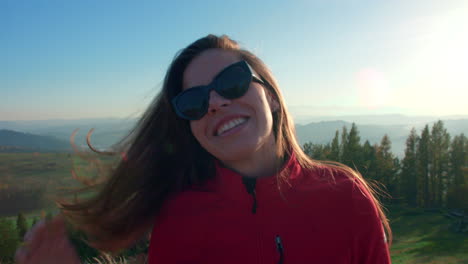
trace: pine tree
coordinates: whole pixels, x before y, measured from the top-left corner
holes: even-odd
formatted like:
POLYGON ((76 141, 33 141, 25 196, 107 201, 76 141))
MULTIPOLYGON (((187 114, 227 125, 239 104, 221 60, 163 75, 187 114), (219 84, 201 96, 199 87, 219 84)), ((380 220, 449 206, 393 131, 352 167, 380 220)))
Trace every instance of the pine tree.
POLYGON ((468 140, 463 133, 458 136, 455 136, 452 142, 451 147, 450 153, 451 171, 452 178, 451 185, 455 185, 459 186, 465 184, 465 177, 466 179, 465 173, 463 169, 468 166, 468 155, 467 150, 468 140))
POLYGON ((387 189, 390 194, 394 194, 396 190, 396 181, 395 172, 396 174, 394 163, 394 156, 391 152, 391 142, 387 134, 385 134, 382 139, 376 153, 377 164, 380 182, 385 185, 387 189))
POLYGON ((361 172, 365 178, 376 180, 378 176, 377 166, 376 153, 377 146, 372 146, 368 140, 366 140, 362 147, 362 154, 363 162, 361 166, 362 166, 362 170, 361 172))
POLYGON ((330 144, 323 145, 321 144, 314 144, 310 142, 304 144, 303 149, 305 154, 306 154, 310 157, 317 160, 328 160, 328 156, 330 155, 330 144))
POLYGON ((347 144, 348 134, 348 132, 346 126, 343 126, 341 135, 340 150, 340 162, 344 163, 343 160, 343 156, 344 150, 347 144))
POLYGON ((432 164, 430 172, 431 179, 430 184, 432 192, 431 194, 433 205, 438 206, 443 206, 445 202, 445 199, 447 176, 449 169, 449 156, 450 136, 447 132, 443 125, 443 122, 440 120, 433 125, 431 133, 431 143, 430 148, 431 158, 432 164))
POLYGON ((330 154, 329 159, 330 160, 339 162, 341 160, 340 155, 340 150, 339 135, 339 131, 337 130, 336 129, 335 136, 332 141, 331 146, 330 154))
POLYGON ((306 142, 303 146, 303 150, 305 154, 312 158, 313 156, 313 149, 312 151, 313 144, 310 142, 306 142))
POLYGON ((456 207, 461 208, 468 207, 468 139, 462 134, 458 136, 455 136, 451 144, 450 153, 450 164, 451 164, 448 182, 447 203, 448 207, 456 207))
POLYGON ((19 213, 17 217, 16 225, 18 233, 20 239, 22 239, 26 233, 28 229, 28 228, 27 224, 26 219, 22 213, 19 213))
POLYGON ((347 165, 353 168, 359 167, 357 166, 361 164, 362 164, 361 151, 359 132, 355 123, 352 123, 352 126, 350 131, 347 137, 346 142, 344 145, 342 155, 342 162, 347 165))
POLYGON ((328 144, 323 145, 322 149, 322 153, 323 153, 321 158, 324 160, 330 160, 331 151, 331 147, 330 143, 326 143, 328 144))
POLYGON ((401 189, 403 197, 407 201, 409 205, 413 206, 417 206, 417 195, 418 191, 417 176, 418 173, 417 168, 417 147, 419 138, 414 127, 411 131, 409 136, 406 141, 406 145, 405 154, 404 158, 402 162, 401 181, 401 189))
POLYGON ((14 227, 14 223, 9 220, 4 218, 0 218, 0 263, 7 262, 7 263, 13 260, 16 249, 19 244, 18 234, 14 227))
POLYGON ((418 191, 418 205, 422 207, 427 207, 432 205, 432 201, 429 200, 429 181, 430 155, 429 151, 430 145, 430 139, 429 128, 427 124, 423 130, 421 134, 420 139, 417 146, 417 166, 418 174, 417 172, 418 177, 417 181, 418 191))

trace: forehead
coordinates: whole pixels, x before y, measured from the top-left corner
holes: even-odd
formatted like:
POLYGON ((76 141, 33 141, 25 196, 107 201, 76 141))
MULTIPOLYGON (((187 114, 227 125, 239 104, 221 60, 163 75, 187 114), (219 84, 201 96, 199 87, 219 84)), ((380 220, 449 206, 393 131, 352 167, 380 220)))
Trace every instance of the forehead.
POLYGON ((236 62, 240 61, 239 56, 233 52, 217 49, 211 49, 203 52, 198 56, 193 59, 189 64, 186 69, 183 76, 183 88, 184 90, 191 87, 202 85, 206 85, 212 82, 215 76, 220 72, 226 67, 236 62))

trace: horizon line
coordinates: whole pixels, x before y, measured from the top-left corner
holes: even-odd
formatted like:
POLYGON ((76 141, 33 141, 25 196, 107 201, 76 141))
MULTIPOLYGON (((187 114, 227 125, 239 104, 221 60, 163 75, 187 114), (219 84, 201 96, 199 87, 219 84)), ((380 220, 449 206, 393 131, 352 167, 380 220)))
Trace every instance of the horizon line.
MULTIPOLYGON (((345 117, 349 118, 354 117, 367 117, 390 116, 396 116, 416 118, 463 118, 461 119, 468 118, 468 114, 455 114, 439 115, 435 115, 427 114, 427 115, 392 113, 386 114, 343 114, 319 115, 315 114, 307 115, 308 114, 294 115, 292 113, 293 119, 310 118, 324 118, 345 117)), ((44 121, 73 121, 96 120, 110 119, 121 120, 127 120, 138 119, 142 116, 132 117, 90 117, 68 118, 58 118, 36 119, 0 119, 0 122, 21 122, 44 121)))

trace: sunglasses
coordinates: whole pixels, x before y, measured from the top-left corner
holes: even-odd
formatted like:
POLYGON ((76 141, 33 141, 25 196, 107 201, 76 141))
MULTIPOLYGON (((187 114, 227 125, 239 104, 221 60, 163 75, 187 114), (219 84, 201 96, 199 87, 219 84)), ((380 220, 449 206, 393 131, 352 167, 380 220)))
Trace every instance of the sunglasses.
POLYGON ((185 90, 172 99, 172 104, 175 111, 178 116, 184 119, 191 120, 200 120, 207 112, 209 107, 210 93, 213 90, 226 99, 235 99, 244 95, 247 91, 252 81, 264 84, 264 83, 260 78, 255 75, 246 61, 241 61, 230 65, 223 69, 220 73, 216 75, 214 79, 210 84, 203 86, 197 86, 185 90))

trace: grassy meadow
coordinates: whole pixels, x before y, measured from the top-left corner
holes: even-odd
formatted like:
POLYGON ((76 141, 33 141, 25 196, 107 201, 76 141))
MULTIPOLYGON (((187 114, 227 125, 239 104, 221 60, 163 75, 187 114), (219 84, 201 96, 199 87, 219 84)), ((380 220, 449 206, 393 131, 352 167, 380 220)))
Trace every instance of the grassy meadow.
MULTIPOLYGON (((448 211, 440 210, 424 210, 393 205, 387 207, 392 229, 394 233, 394 241, 391 250, 392 260, 394 264, 406 263, 404 264, 428 263, 435 264, 468 263, 468 233, 458 233, 454 231, 454 221, 443 215, 448 211)), ((82 177, 93 175, 93 167, 85 160, 69 153, 0 153, 0 189, 13 188, 44 187, 46 196, 52 197, 65 188, 80 186, 75 176, 82 177), (75 178, 71 173, 74 168, 75 178)), ((44 217, 44 211, 55 211, 50 203, 44 210, 35 210, 28 212, 24 212, 30 225, 33 218, 44 217)), ((13 219, 17 216, 13 214, 5 217, 13 219)))
POLYGON ((388 214, 394 234, 394 241, 391 249, 392 263, 397 264, 420 264, 468 264, 468 233, 457 233, 454 229, 455 221, 446 217, 447 211, 441 210, 434 210, 428 211, 423 209, 405 208, 398 206, 388 206, 389 211, 388 214))
POLYGON ((46 192, 49 194, 54 194, 63 186, 69 186, 74 184, 75 182, 71 177, 71 173, 73 158, 72 154, 64 153, 0 153, 0 178, 1 188, 17 188, 40 187, 46 188, 46 192))
MULTIPOLYGON (((94 179, 98 175, 96 166, 83 158, 71 153, 39 153, 0 153, 0 189, 17 188, 24 189, 36 187, 44 188, 46 193, 49 198, 65 190, 83 185, 76 178, 94 179)), ((88 159, 104 164, 108 164, 112 162, 112 158, 104 157, 100 157, 91 154, 87 154, 88 159)))

